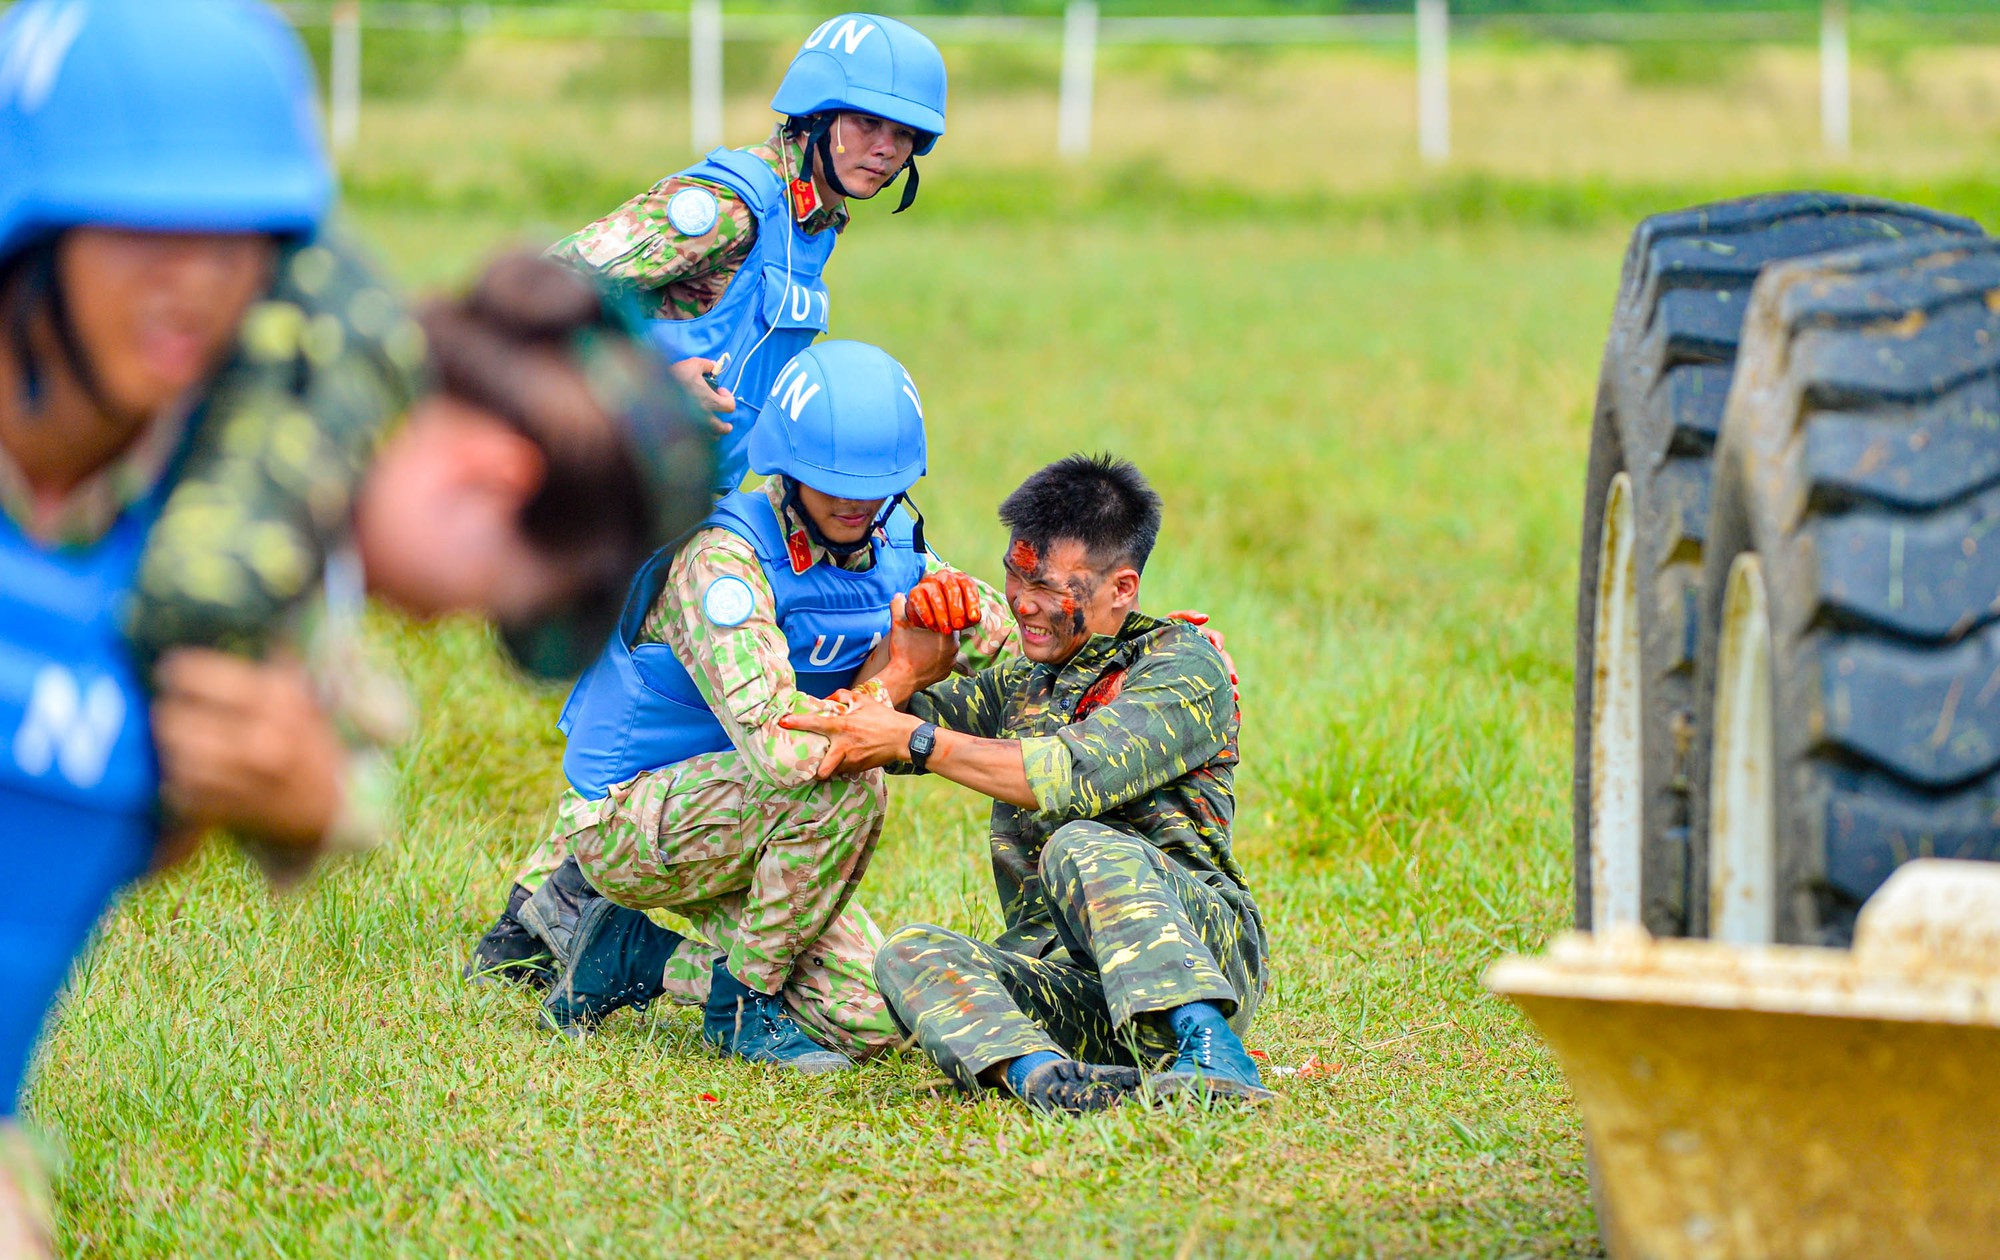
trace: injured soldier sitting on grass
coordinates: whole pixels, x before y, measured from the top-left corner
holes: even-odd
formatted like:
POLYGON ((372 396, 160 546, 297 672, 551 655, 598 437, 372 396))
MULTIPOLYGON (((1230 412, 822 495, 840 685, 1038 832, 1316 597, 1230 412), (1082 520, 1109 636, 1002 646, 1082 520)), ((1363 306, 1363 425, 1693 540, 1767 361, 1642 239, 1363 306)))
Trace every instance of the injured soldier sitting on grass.
POLYGON ((1160 501, 1134 466, 1108 456, 1073 456, 1036 472, 1000 506, 1009 532, 1006 591, 1024 656, 955 678, 916 662, 895 662, 882 674, 895 709, 866 693, 847 695, 844 713, 788 715, 782 725, 830 737, 822 778, 887 766, 897 772, 935 773, 994 798, 990 848, 1007 929, 991 944, 926 924, 901 928, 878 951, 874 976, 898 1024, 963 1088, 1004 1087, 1036 1108, 1083 1113, 1135 1098, 1187 1093, 1260 1101, 1271 1097, 1240 1040, 1263 991, 1267 953, 1262 920, 1229 847, 1238 715, 1227 658, 1195 627, 1139 613, 1141 573, 1160 527, 1160 501))

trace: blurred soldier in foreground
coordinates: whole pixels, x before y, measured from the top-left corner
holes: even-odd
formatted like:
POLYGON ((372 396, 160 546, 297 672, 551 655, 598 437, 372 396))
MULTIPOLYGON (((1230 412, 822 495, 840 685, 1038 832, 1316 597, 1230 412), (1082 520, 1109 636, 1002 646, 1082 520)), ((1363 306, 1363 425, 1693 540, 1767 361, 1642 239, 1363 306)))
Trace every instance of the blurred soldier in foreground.
MULTIPOLYGON (((294 605, 315 591, 326 539, 352 537, 352 562, 329 566, 326 587, 369 588, 419 614, 476 609, 499 617, 524 646, 577 610, 615 603, 635 563, 695 517, 672 506, 669 447, 690 454, 691 502, 705 502, 705 447, 684 411, 673 424, 666 368, 630 330, 617 331, 587 283, 557 265, 523 257, 489 275, 472 302, 429 315, 442 382, 360 477, 400 378, 421 364, 424 335, 386 292, 355 278, 341 251, 317 243, 334 185, 317 138, 310 70, 296 39, 271 10, 242 0, 28 0, 0 17, 0 878, 19 893, 0 902, 0 1148, 17 1153, 20 1090, 46 1010, 114 891, 157 860, 162 814, 185 834, 223 824, 294 855, 336 844, 356 803, 331 689, 349 679, 336 662, 313 670, 283 654, 261 662, 186 647, 188 622, 154 625, 152 611, 213 604, 227 622, 304 647, 331 618, 294 605), (514 311, 506 298, 524 267, 559 288, 514 311), (625 413, 597 385, 621 373, 648 411, 625 413), (151 543, 161 563, 133 625, 126 618, 151 543), (589 507, 551 513, 549 495, 589 507), (270 585, 232 586, 247 571, 270 585), (164 650, 157 675, 140 663, 164 650)), ((48 1243, 29 1161, 0 1157, 0 1254, 36 1255, 48 1243)), ((571 636, 593 643, 601 618, 571 636)))
MULTIPOLYGON (((902 656, 948 672, 960 650, 956 637, 913 626, 903 615, 904 599, 933 606, 933 616, 977 630, 963 647, 972 667, 985 664, 1013 641, 998 595, 936 562, 903 500, 927 466, 918 392, 899 364, 875 347, 836 340, 803 352, 780 374, 767 407, 782 410, 784 423, 761 426, 751 436, 749 459, 768 481, 728 496, 677 554, 662 553, 635 581, 617 636, 579 683, 564 711, 566 792, 542 862, 560 865, 518 913, 562 966, 543 1009, 554 1027, 572 1031, 661 996, 705 1006, 704 1037, 722 1052, 807 1072, 837 1069, 874 1052, 899 1039, 869 974, 881 934, 852 898, 880 836, 886 801, 879 773, 816 781, 825 740, 780 728, 784 715, 833 711, 823 696, 848 687, 885 698, 899 685, 887 642, 903 644, 902 656), (674 909, 705 939, 689 940, 650 921, 643 909, 674 909)), ((535 964, 500 964, 518 975, 535 964)))
POLYGON ((829 295, 821 275, 848 217, 847 201, 872 199, 907 171, 898 212, 909 207, 918 192, 917 157, 928 154, 945 130, 946 78, 942 57, 928 38, 902 22, 866 13, 830 18, 810 35, 790 65, 771 103, 784 120, 762 146, 736 150, 718 149, 553 247, 552 254, 636 292, 658 343, 676 363, 676 375, 711 411, 723 415, 716 494, 734 491, 745 477, 747 445, 760 408, 778 371, 828 327, 829 295))
POLYGON ((832 739, 820 775, 853 775, 878 767, 938 774, 993 798, 991 852, 1007 930, 991 945, 927 924, 897 930, 878 953, 874 974, 899 1024, 965 1089, 1003 1086, 1036 1108, 1083 1113, 1144 1093, 1154 1097, 1189 1091, 1250 1100, 1269 1098, 1237 1034, 1249 1024, 1263 989, 1267 955, 1262 920, 1229 847, 1238 718, 1227 660, 1197 628, 1139 613, 1140 576, 1159 529, 1160 502, 1134 467, 1120 460, 1074 456, 1036 472, 1000 506, 1011 535, 1006 586, 1024 657, 957 679, 903 652, 916 645, 894 638, 882 683, 897 708, 861 694, 842 713, 789 715, 781 725, 832 739))

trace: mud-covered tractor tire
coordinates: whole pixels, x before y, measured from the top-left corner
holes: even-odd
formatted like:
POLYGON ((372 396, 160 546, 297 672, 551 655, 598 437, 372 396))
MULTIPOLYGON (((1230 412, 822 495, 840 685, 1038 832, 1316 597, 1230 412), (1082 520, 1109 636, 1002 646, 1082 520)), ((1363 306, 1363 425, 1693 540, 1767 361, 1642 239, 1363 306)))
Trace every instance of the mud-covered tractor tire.
POLYGON ((2000 860, 2000 511, 2000 242, 1984 239, 1913 241, 1775 267, 1758 283, 1718 460, 1712 533, 1702 583, 1698 719, 1715 732, 1713 754, 1696 770, 1696 828, 1708 839, 1695 858, 1699 926, 1721 940, 1847 945, 1860 906, 1901 862, 1923 856, 2000 860))
POLYGON ((1629 246, 1600 377, 1584 506, 1577 625, 1574 798, 1576 919, 1579 927, 1637 921, 1657 935, 1686 934, 1690 765, 1705 750, 1694 722, 1695 608, 1709 508, 1710 472, 1751 287, 1766 264, 1874 242, 1975 235, 1977 224, 1925 209, 1864 197, 1791 192, 1656 215, 1640 225, 1629 246))

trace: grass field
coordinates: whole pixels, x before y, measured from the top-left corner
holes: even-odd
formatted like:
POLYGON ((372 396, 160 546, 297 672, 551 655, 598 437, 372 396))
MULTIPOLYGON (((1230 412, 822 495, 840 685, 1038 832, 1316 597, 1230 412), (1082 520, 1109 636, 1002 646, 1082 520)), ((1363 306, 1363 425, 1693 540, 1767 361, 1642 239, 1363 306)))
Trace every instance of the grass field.
MULTIPOLYGON (((1276 986, 1251 1040, 1278 1064, 1328 1061, 1336 1072, 1281 1084, 1285 1104, 1265 1115, 1131 1115, 1067 1124, 918 1091, 934 1074, 914 1062, 805 1083, 723 1064, 696 1049, 692 1015, 624 1018, 580 1048, 541 1035, 524 994, 462 987, 456 969, 554 798, 556 700, 508 684, 473 633, 399 635, 428 723, 409 759, 412 828, 403 846, 275 903, 229 858, 132 897, 79 984, 39 1075, 33 1110, 69 1147, 62 1197, 69 1244, 88 1254, 728 1254, 1175 1253, 1578 1254, 1590 1236, 1575 1123, 1554 1065, 1512 1011, 1478 991, 1476 975, 1497 952, 1533 947, 1565 918, 1569 539, 1593 356, 1618 252, 1616 238, 1494 231, 1429 239, 1295 227, 929 226, 918 220, 860 227, 838 261, 839 331, 894 347, 924 386, 936 450, 923 503, 948 556, 992 576, 1002 543, 991 508, 1021 473, 1082 445, 1132 454, 1166 492, 1169 521, 1145 602, 1210 608, 1236 645, 1247 711, 1238 845, 1273 926, 1276 986)), ((920 917, 981 931, 996 921, 979 806, 970 795, 929 783, 899 792, 865 903, 886 924, 920 917)))
MULTIPOLYGON (((511 682, 478 631, 381 626, 419 696, 426 727, 406 755, 410 826, 402 844, 278 901, 227 851, 128 899, 79 977, 39 1069, 30 1110, 68 1152, 59 1190, 65 1247, 87 1255, 1194 1255, 1571 1256, 1595 1253, 1578 1126, 1557 1066, 1517 1015, 1476 983, 1497 954, 1535 948, 1569 919, 1568 740, 1576 505, 1598 354, 1627 223, 1614 207, 1565 230, 1484 214, 1419 223, 1333 203, 1327 214, 1094 202, 1073 214, 1060 189, 986 208, 947 181, 1006 180, 954 156, 911 216, 866 209, 833 264, 836 334, 879 342, 904 359, 925 391, 934 455, 921 501, 945 556, 992 579, 1002 541, 992 508, 1021 475, 1058 454, 1104 447, 1136 458, 1167 497, 1167 527, 1145 586, 1149 608, 1205 607, 1228 634, 1242 672, 1245 720, 1237 845, 1274 935, 1274 989, 1249 1040, 1276 1064, 1330 1066, 1277 1082, 1281 1104, 1261 1113, 1127 1113, 1067 1123, 933 1091, 934 1071, 905 1060, 835 1079, 789 1080, 708 1057, 689 1012, 623 1017, 580 1046, 538 1032, 528 994, 460 984, 458 969, 557 792, 556 697, 511 682)), ((456 276, 490 245, 606 208, 591 199, 672 167, 681 124, 644 125, 640 104, 568 103, 552 88, 544 110, 452 115, 429 98, 381 107, 355 170, 355 214, 407 279, 456 276), (628 140, 594 153, 563 130, 593 119, 628 140)), ((896 785, 891 824, 861 899, 885 926, 919 918, 983 932, 997 921, 979 800, 930 781, 896 785)), ((1634 160, 1629 180, 1756 181, 1634 160)), ((1421 200, 1438 190, 1384 177, 1344 192, 1421 200)), ((1959 170, 1851 167, 1848 183, 1959 170)))

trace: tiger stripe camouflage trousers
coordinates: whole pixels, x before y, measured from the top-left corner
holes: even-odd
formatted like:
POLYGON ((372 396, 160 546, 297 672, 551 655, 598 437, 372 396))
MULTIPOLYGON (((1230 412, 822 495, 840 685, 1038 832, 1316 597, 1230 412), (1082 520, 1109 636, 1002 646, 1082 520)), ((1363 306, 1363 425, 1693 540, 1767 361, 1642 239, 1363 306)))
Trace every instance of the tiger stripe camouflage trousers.
POLYGON ((735 750, 698 756, 621 784, 597 801, 566 792, 551 833, 521 872, 520 882, 533 889, 572 853, 597 892, 630 909, 670 911, 693 929, 666 967, 666 998, 683 1005, 704 1003, 714 961, 726 957, 729 972, 758 991, 781 994, 800 1026, 821 1042, 862 1058, 896 1045, 902 1040, 873 981, 872 966, 883 935, 853 897, 881 836, 887 801, 880 771, 790 787, 771 784, 735 750))
POLYGON ((907 926, 893 933, 878 953, 874 976, 899 1024, 962 1088, 976 1089, 981 1071, 1024 1054, 1049 1050, 1089 1061, 1158 1068, 1176 1052, 1175 1038, 1162 1014, 1187 1002, 1206 1001, 1220 1006, 1239 1033, 1248 1027, 1262 993, 1267 966, 1260 916, 1246 896, 1236 905, 1143 839, 1098 821, 1069 822, 1051 836, 1039 859, 1039 871, 1061 950, 1045 958, 1023 954, 927 924, 907 926))

